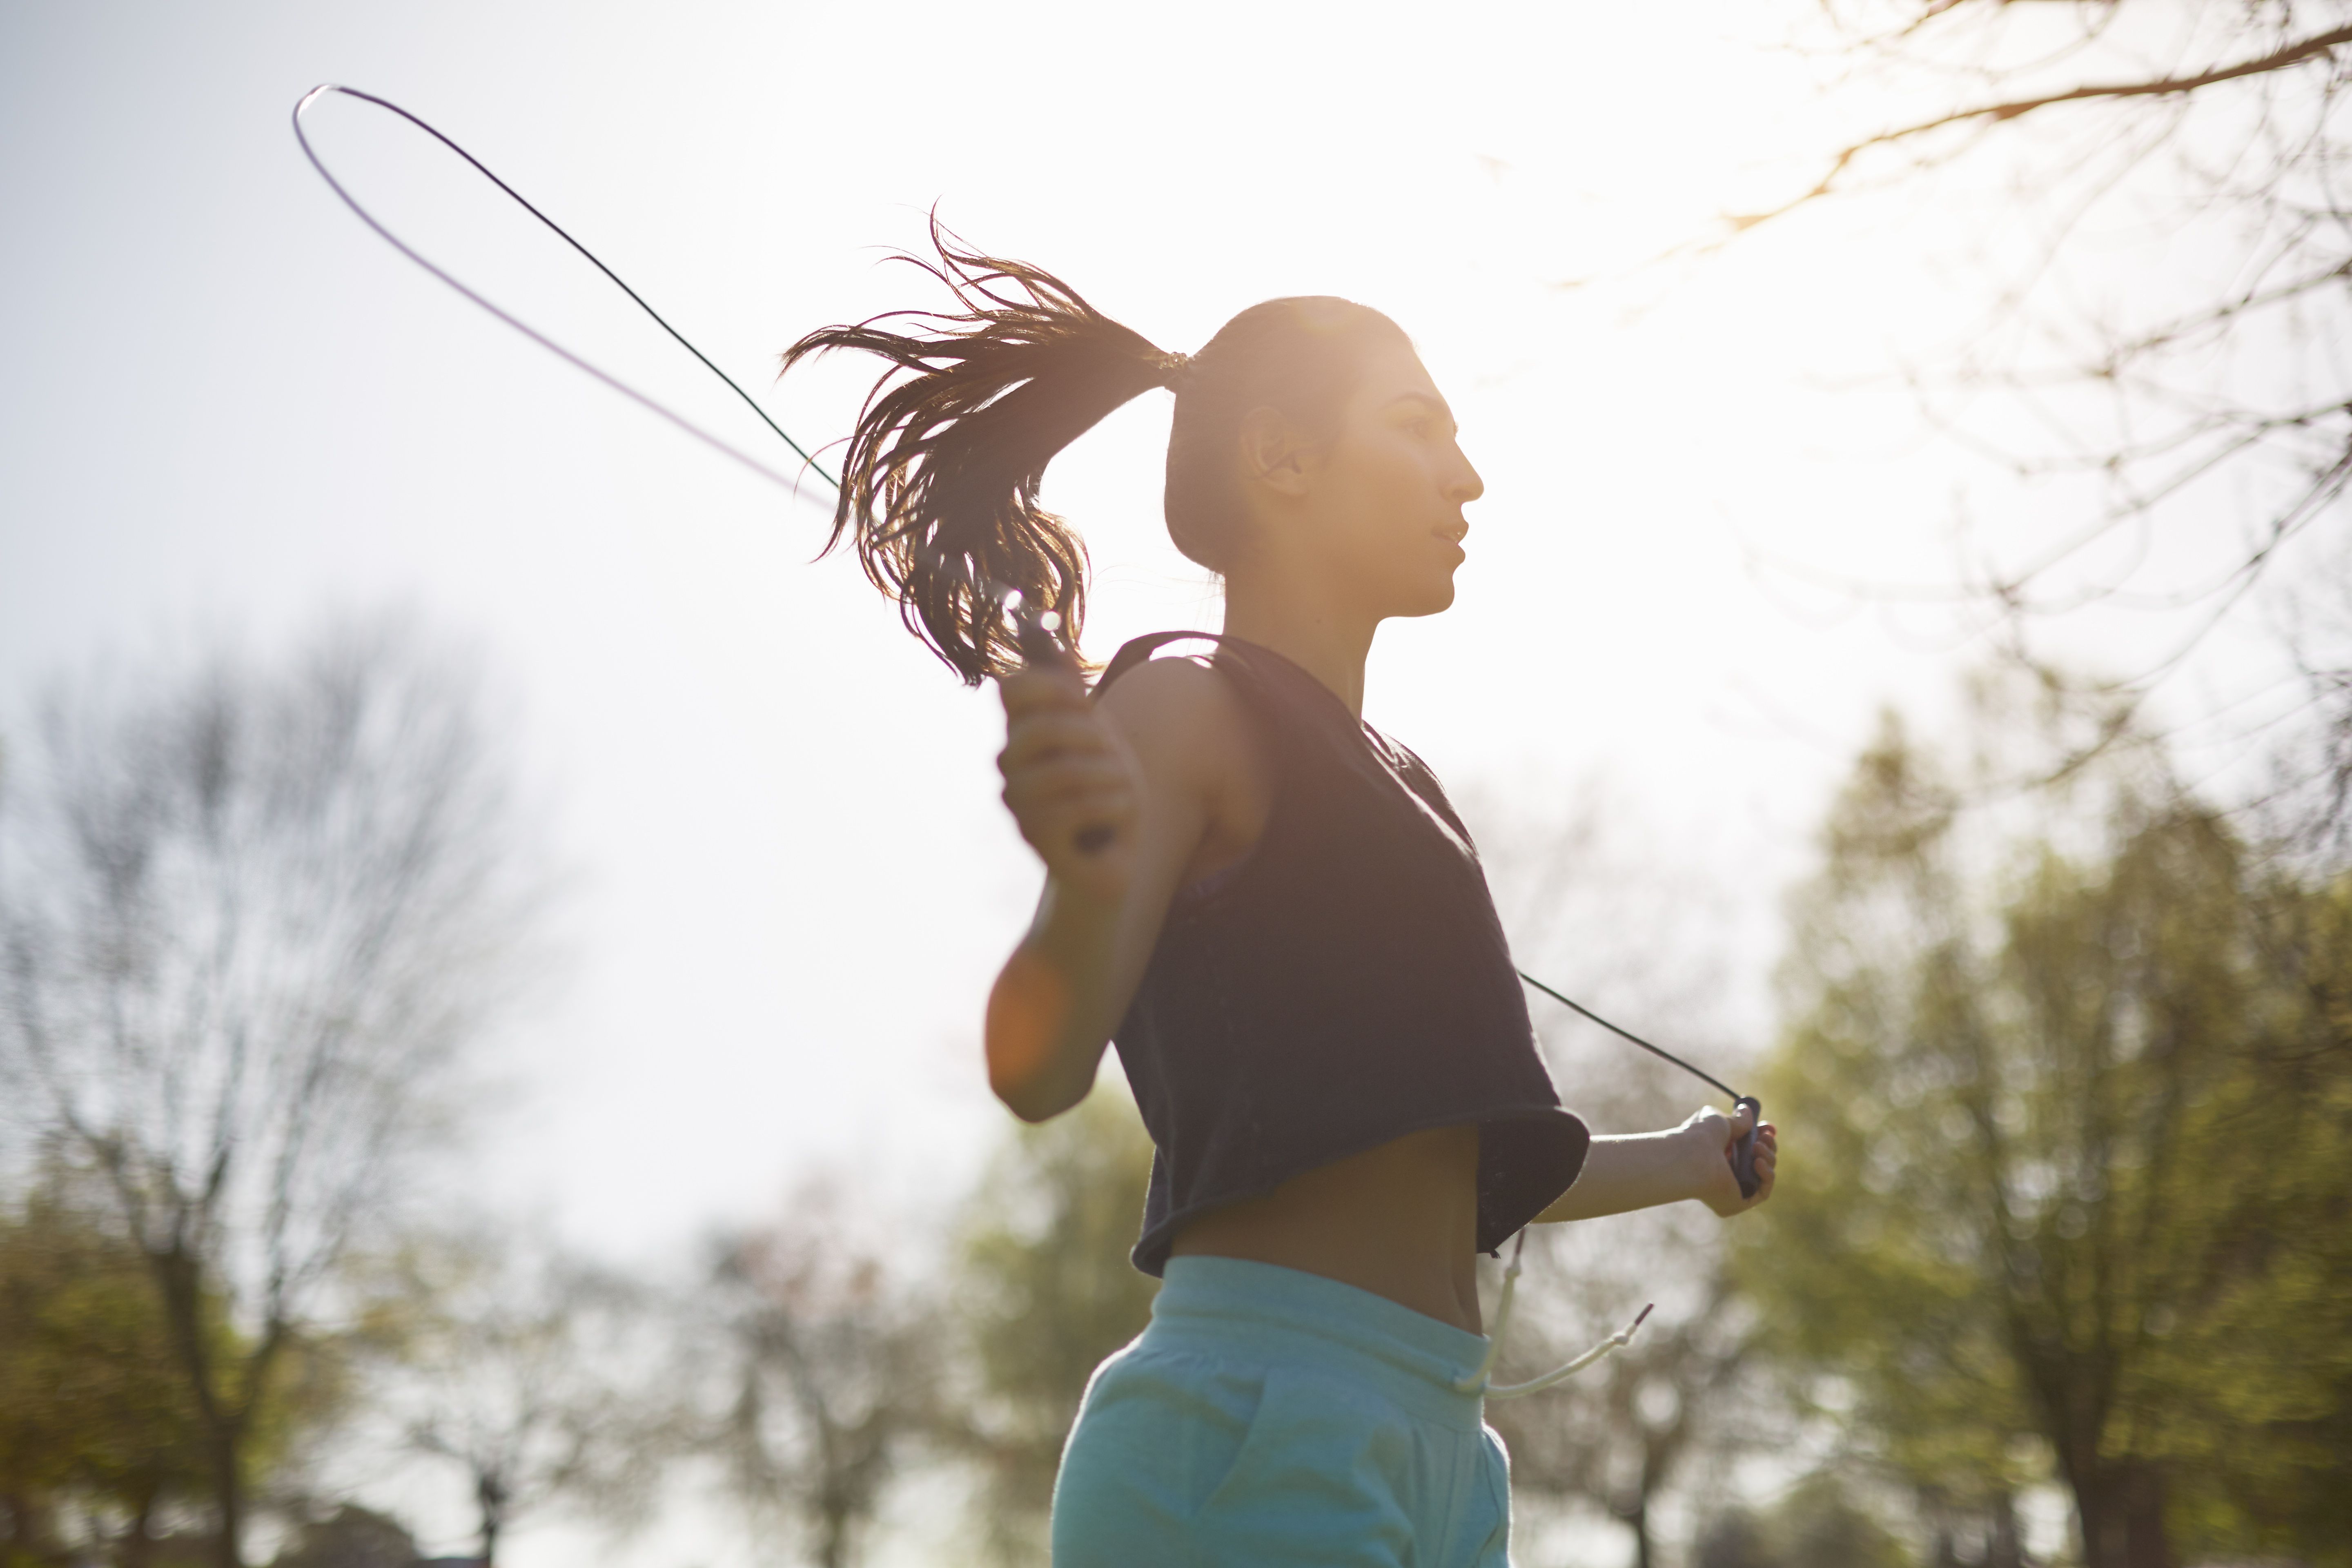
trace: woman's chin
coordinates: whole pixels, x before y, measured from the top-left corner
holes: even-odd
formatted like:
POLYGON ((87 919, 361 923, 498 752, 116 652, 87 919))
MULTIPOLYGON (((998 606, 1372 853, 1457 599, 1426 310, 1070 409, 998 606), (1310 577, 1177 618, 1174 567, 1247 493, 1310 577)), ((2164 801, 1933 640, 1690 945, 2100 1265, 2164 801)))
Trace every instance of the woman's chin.
POLYGON ((1401 596, 1404 605, 1393 613, 1400 618, 1417 618, 1442 613, 1451 607, 1457 595, 1450 570, 1442 580, 1415 585, 1410 593, 1401 596))

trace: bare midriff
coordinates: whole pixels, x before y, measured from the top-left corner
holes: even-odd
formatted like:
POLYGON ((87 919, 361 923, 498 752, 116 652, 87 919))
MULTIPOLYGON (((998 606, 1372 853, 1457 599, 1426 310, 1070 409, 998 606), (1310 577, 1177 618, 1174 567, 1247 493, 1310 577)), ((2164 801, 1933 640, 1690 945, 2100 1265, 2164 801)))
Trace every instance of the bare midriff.
POLYGON ((1175 1237, 1171 1254, 1219 1256, 1277 1265, 1347 1283, 1472 1332, 1483 1332, 1475 1279, 1478 1133, 1475 1124, 1423 1131, 1300 1174, 1266 1194, 1214 1209, 1187 1225, 1175 1237))

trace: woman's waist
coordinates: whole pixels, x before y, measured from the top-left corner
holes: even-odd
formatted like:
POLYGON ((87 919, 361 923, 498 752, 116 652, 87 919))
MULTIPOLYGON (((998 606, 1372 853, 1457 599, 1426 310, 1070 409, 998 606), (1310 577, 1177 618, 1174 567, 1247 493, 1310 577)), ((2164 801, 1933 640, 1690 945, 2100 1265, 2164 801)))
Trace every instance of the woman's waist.
POLYGON ((1478 1129, 1473 1124, 1419 1131, 1296 1175, 1268 1192, 1214 1207, 1184 1224, 1171 1242, 1171 1256, 1215 1256, 1272 1265, 1334 1280, 1376 1295, 1466 1332, 1480 1331, 1475 1267, 1477 1207, 1478 1129))

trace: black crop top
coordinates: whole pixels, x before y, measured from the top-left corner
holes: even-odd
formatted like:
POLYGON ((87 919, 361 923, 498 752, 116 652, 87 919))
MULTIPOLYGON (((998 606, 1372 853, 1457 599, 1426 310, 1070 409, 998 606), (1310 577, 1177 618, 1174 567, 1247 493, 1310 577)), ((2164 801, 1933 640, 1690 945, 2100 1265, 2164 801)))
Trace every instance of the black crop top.
POLYGON ((1261 838, 1242 863, 1174 897, 1142 981, 1113 1039, 1156 1149, 1135 1267, 1159 1276, 1178 1229, 1210 1208, 1269 1191, 1289 1178, 1416 1131, 1472 1122, 1479 1126, 1476 1247, 1491 1252, 1568 1188, 1580 1170, 1590 1138, 1584 1123, 1562 1107, 1536 1047, 1526 1003, 1473 845, 1434 777, 1420 759, 1355 718, 1335 694, 1290 660, 1244 640, 1168 632, 1127 643, 1102 675, 1097 693, 1171 641, 1216 643, 1213 663, 1257 717, 1274 763, 1275 798, 1261 838))

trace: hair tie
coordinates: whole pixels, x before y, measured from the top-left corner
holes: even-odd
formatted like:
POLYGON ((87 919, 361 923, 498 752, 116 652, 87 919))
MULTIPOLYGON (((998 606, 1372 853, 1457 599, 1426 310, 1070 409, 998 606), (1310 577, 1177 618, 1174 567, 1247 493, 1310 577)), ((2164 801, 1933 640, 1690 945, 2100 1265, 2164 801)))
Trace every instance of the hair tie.
POLYGON ((1193 363, 1192 356, 1182 353, 1160 353, 1156 362, 1159 377, 1157 384, 1173 392, 1181 392, 1183 384, 1189 378, 1193 363))

